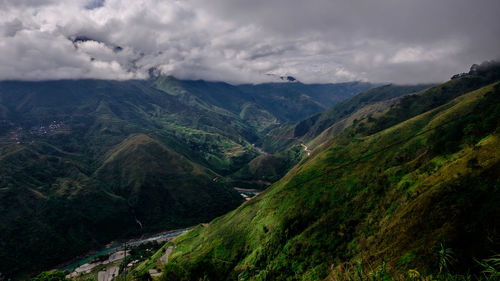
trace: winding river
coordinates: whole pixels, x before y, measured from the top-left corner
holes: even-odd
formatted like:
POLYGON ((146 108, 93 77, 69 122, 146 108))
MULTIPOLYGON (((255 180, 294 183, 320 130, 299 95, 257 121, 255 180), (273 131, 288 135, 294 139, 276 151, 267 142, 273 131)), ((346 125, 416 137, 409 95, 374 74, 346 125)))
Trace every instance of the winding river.
POLYGON ((170 231, 161 233, 151 236, 147 238, 142 238, 134 240, 127 241, 126 243, 123 243, 118 246, 106 248, 99 251, 75 262, 72 262, 68 265, 64 266, 59 269, 69 272, 73 272, 76 268, 84 264, 89 262, 98 257, 116 252, 117 251, 122 250, 126 247, 128 248, 155 241, 160 242, 172 239, 188 231, 193 227, 188 228, 170 231))

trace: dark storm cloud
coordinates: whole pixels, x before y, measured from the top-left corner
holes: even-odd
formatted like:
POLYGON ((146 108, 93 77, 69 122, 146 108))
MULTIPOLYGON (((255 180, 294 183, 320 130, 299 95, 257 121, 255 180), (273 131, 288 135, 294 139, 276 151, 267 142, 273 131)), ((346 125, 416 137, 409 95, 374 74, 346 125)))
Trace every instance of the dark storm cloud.
POLYGON ((400 0, 313 0, 309 1, 289 0, 213 0, 209 1, 195 0, 174 1, 146 0, 139 1, 99 0, 54 1, 7 0, 0 3, 0 79, 20 79, 97 78, 116 79, 145 78, 150 68, 182 78, 217 80, 233 82, 262 82, 270 79, 270 74, 291 75, 305 82, 330 82, 351 80, 386 81, 406 83, 441 81, 455 73, 465 71, 471 64, 500 57, 500 18, 496 15, 500 9, 500 2, 496 0, 465 1, 461 0, 420 1, 400 0), (74 38, 87 38, 92 40, 78 40, 74 38))

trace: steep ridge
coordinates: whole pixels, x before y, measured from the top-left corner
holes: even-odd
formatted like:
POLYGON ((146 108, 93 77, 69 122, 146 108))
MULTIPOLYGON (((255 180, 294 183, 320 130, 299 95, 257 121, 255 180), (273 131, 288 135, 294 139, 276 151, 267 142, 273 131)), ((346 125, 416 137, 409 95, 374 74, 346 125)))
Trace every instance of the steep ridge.
MULTIPOLYGON (((301 152, 305 144, 310 151, 315 149, 346 128, 352 125, 356 125, 361 120, 367 118, 370 122, 359 123, 363 126, 377 121, 378 125, 368 125, 373 127, 369 134, 385 128, 395 122, 385 119, 381 121, 372 117, 387 113, 384 118, 389 118, 392 114, 396 120, 403 120, 421 113, 430 108, 440 105, 461 94, 467 89, 473 89, 491 82, 499 76, 498 70, 487 62, 480 65, 473 66, 468 74, 455 75, 451 81, 442 85, 442 89, 438 87, 433 90, 425 91, 429 95, 436 91, 440 92, 430 99, 422 98, 415 94, 430 88, 433 84, 411 85, 387 85, 374 88, 361 93, 353 97, 340 102, 324 112, 316 114, 296 123, 285 123, 272 129, 262 137, 262 148, 271 153, 266 157, 276 157, 283 160, 279 165, 288 167, 285 172, 298 162, 305 153, 301 152), (410 103, 420 104, 413 109, 408 108, 410 103), (464 79, 455 79, 460 77, 464 79)), ((360 127, 359 132, 368 128, 360 127)), ((242 169, 248 170, 246 166, 242 169)), ((279 174, 278 177, 285 175, 279 174)))
MULTIPOLYGON (((373 113, 382 111, 386 109, 397 101, 399 97, 421 91, 433 85, 416 85, 412 86, 400 85, 384 85, 363 92, 353 97, 340 102, 327 110, 321 113, 316 114, 294 124, 284 124, 278 128, 271 130, 264 138, 264 147, 269 151, 279 151, 296 144, 310 141, 321 134, 325 134, 325 131, 336 124, 336 128, 333 132, 338 132, 352 124, 352 122, 344 122, 341 126, 339 122, 347 119, 351 116, 355 115, 354 119, 361 119, 373 113)), ((333 135, 331 131, 329 136, 333 135)))
POLYGON ((101 167, 95 172, 95 178, 101 182, 110 192, 126 199, 129 207, 147 232, 149 227, 154 230, 173 228, 208 220, 238 206, 242 201, 241 196, 221 180, 215 180, 221 176, 205 168, 192 162, 181 155, 168 149, 165 145, 143 134, 138 134, 128 138, 111 151, 101 167))
POLYGON ((498 68, 480 73, 471 73, 401 101, 383 113, 361 121, 333 138, 294 168, 283 178, 261 194, 228 214, 211 222, 209 226, 199 226, 174 241, 175 247, 162 280, 264 280, 326 280, 340 265, 362 261, 368 271, 382 264, 392 273, 405 272, 409 269, 416 269, 423 273, 438 273, 440 244, 453 249, 455 262, 449 267, 452 272, 478 271, 474 259, 482 259, 500 251, 500 242, 495 234, 500 222, 498 202, 500 198, 500 156, 498 152, 500 147, 500 87, 498 83, 487 84, 498 80, 498 68))
POLYGON ((265 134, 262 139, 262 147, 272 153, 259 156, 232 175, 233 179, 237 180, 237 184, 247 184, 239 180, 258 179, 268 178, 272 182, 280 178, 301 159, 309 154, 304 148, 310 151, 316 148, 346 128, 369 116, 386 111, 390 106, 396 104, 402 96, 411 94, 428 88, 432 85, 416 85, 412 86, 394 85, 385 85, 361 93, 339 103, 324 112, 316 114, 296 123, 287 123, 279 125, 265 134), (273 163, 278 169, 270 169, 268 163, 273 163))

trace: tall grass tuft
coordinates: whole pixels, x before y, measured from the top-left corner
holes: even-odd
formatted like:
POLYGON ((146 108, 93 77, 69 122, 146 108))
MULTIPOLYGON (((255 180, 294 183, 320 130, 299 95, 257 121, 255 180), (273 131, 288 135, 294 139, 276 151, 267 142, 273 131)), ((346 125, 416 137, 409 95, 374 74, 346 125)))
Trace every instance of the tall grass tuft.
POLYGON ((489 281, 498 280, 500 280, 500 254, 497 254, 487 259, 481 260, 483 261, 478 261, 476 260, 483 268, 482 272, 481 270, 482 277, 489 281))
POLYGON ((440 245, 440 249, 438 253, 439 255, 439 275, 447 276, 450 272, 448 267, 453 263, 454 259, 454 253, 451 248, 446 248, 442 242, 440 245))

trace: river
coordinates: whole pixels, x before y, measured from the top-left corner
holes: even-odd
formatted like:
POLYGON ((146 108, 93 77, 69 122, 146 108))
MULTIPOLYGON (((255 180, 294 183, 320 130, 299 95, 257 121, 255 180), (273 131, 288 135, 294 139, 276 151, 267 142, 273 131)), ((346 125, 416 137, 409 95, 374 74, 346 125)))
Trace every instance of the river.
MULTIPOLYGON (((75 262, 71 262, 66 266, 62 266, 60 269, 64 271, 72 272, 78 267, 84 264, 89 262, 98 257, 112 253, 125 248, 125 246, 128 248, 155 241, 160 242, 172 239, 188 231, 193 227, 188 228, 159 233, 154 235, 147 238, 141 238, 133 240, 130 240, 117 246, 105 248, 95 253, 89 255, 75 262)), ((116 244, 115 242, 110 244, 116 244)))

